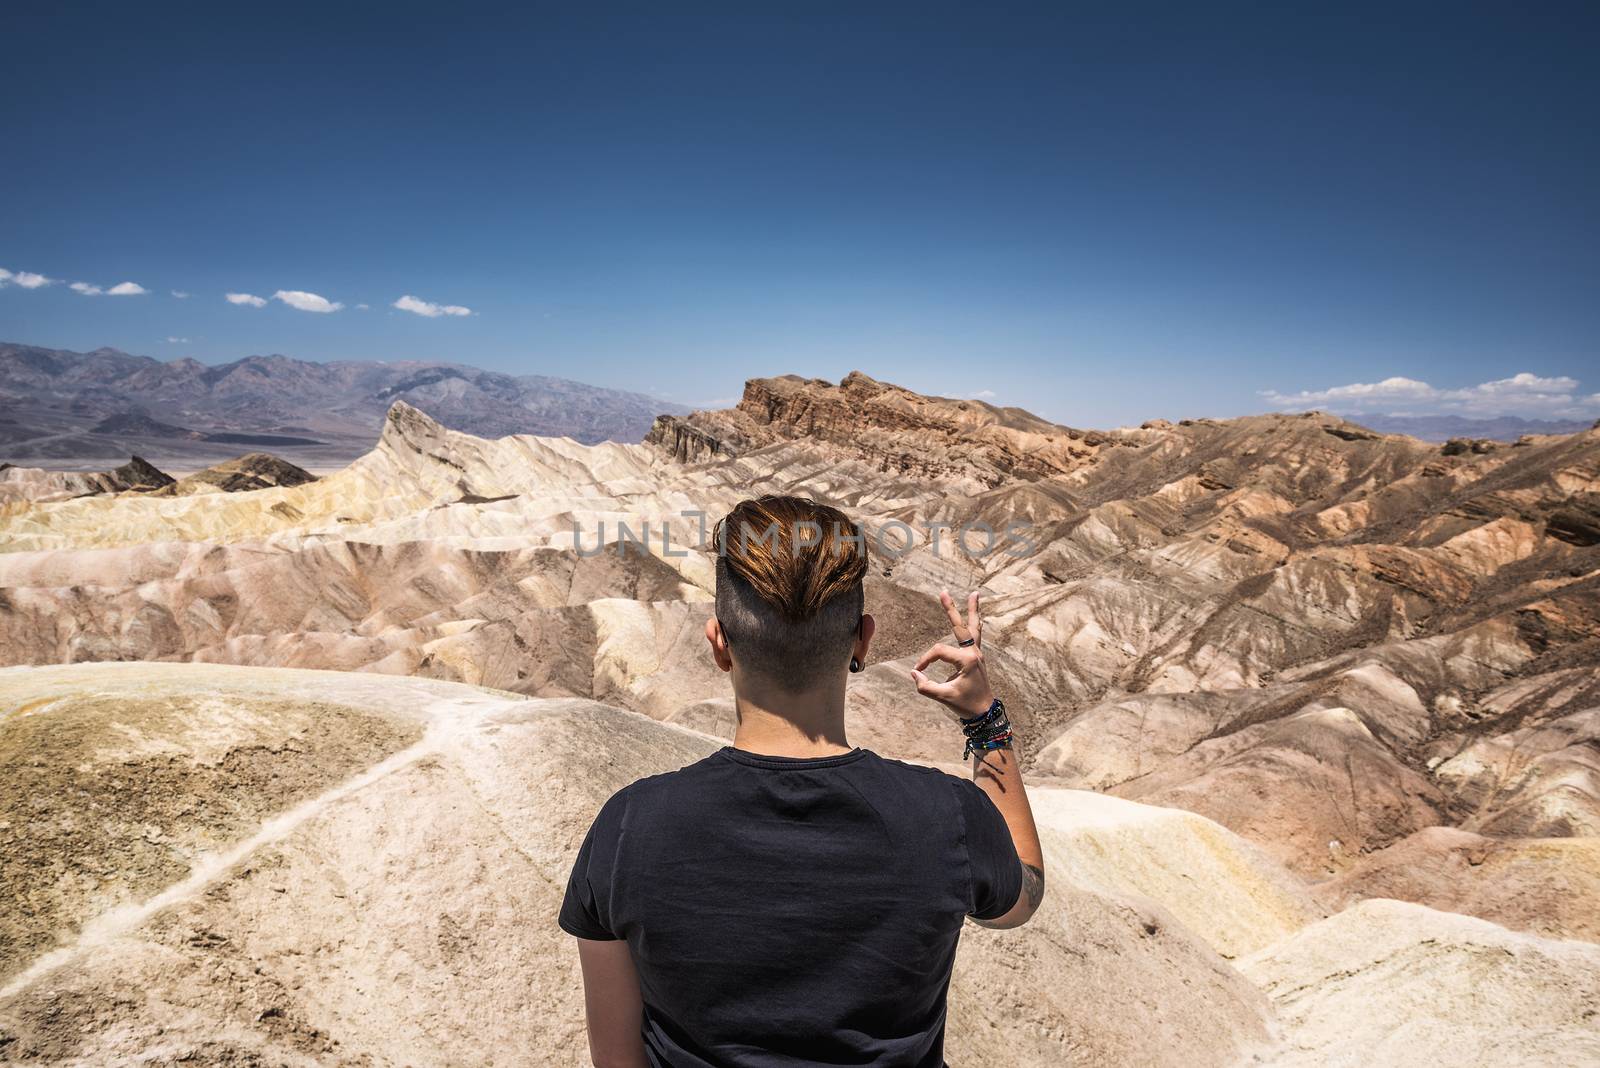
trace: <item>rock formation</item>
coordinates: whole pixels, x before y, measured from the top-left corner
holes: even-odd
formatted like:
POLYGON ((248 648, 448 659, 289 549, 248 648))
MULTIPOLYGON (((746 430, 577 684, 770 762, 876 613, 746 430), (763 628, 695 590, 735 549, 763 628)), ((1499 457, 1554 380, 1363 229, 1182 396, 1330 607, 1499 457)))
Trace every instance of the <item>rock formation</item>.
MULTIPOLYGON (((586 826, 608 794, 634 778, 685 764, 715 750, 720 740, 585 700, 537 699, 413 677, 196 664, 112 663, 0 670, 1 871, 17 902, 0 923, 0 1052, 8 1063, 417 1064, 586 1064, 575 948, 553 922, 562 886, 586 826)), ((951 988, 949 1060, 985 1068, 1052 1065, 1411 1064, 1434 1048, 1462 1064, 1578 1062, 1600 1047, 1592 1010, 1600 977, 1600 947, 1515 934, 1492 924, 1395 902, 1366 901, 1325 920, 1287 872, 1223 828, 1199 817, 1078 791, 1031 787, 1053 880, 1044 908, 1029 926, 1009 933, 967 928, 951 988), (991 1038, 997 1001, 1006 1007, 1004 1041, 991 1038)))
POLYGON ((1594 1006, 1600 999, 1600 947, 1587 943, 1539 938, 1511 932, 1485 921, 1396 901, 1372 898, 1312 926, 1243 962, 1243 972, 1261 985, 1272 1000, 1286 1034, 1285 1046, 1269 1060, 1283 1066, 1446 1064, 1490 1068, 1500 1065, 1574 1065, 1600 1062, 1600 1030, 1594 1006))
POLYGON ((781 441, 804 440, 824 442, 885 472, 942 482, 976 480, 990 487, 1015 478, 1029 479, 1069 472, 1094 455, 1106 436, 1051 424, 1018 408, 999 408, 980 401, 926 397, 853 371, 836 388, 826 381, 788 376, 750 381, 738 406, 732 410, 658 417, 647 439, 681 460, 692 461, 742 453, 781 441))
MULTIPOLYGON (((553 920, 575 850, 601 802, 633 778, 700 759, 719 741, 584 700, 529 700, 448 683, 374 675, 192 665, 106 664, 0 672, 0 702, 17 712, 0 721, 0 762, 8 785, 0 864, 28 908, 8 912, 0 949, 0 1049, 11 1063, 120 1061, 137 1056, 207 1062, 585 1064, 575 949, 553 920)), ((974 932, 963 952, 952 1003, 951 1059, 974 1065, 1053 1064, 1066 1037, 1082 1063, 1226 1064, 1272 1037, 1266 999, 1157 901, 1116 891, 1105 876, 1080 886, 1065 878, 1027 933, 974 932), (1060 995, 1017 1006, 1017 1042, 994 1048, 977 1025, 998 991, 1037 984, 1060 995), (1134 989, 1182 1028, 1152 1029, 1139 1004, 1087 1015, 1085 999, 1112 1005, 1134 989), (1079 946, 1089 936, 1111 948, 1102 959, 1079 946)), ((1250 849, 1194 817, 1195 828, 1166 823, 1167 842, 1226 867, 1250 849)), ((1115 868, 1121 810, 1097 816, 1102 872, 1115 868)), ((1161 836, 1137 829, 1138 871, 1162 870, 1161 836)), ((1052 856, 1080 829, 1055 830, 1056 807, 1040 806, 1052 856)), ((1248 904, 1248 886, 1208 888, 1248 904)), ((1181 876, 1168 869, 1160 885, 1173 892, 1181 876)), ((1282 880, 1262 864, 1264 885, 1282 880)))
MULTIPOLYGON (((738 408, 659 419, 642 445, 517 436, 486 440, 451 430, 403 401, 390 407, 378 446, 347 467, 314 481, 237 493, 94 495, 0 506, 0 655, 16 666, 148 659, 404 675, 566 701, 564 716, 615 716, 579 699, 640 713, 667 726, 627 719, 652 739, 729 737, 734 720, 724 681, 702 650, 714 579, 703 526, 753 492, 809 492, 861 518, 874 553, 866 599, 880 626, 867 669, 849 682, 852 740, 902 758, 952 766, 960 752, 945 723, 912 694, 906 671, 919 649, 945 636, 930 596, 942 586, 986 591, 986 648, 1025 741, 1026 768, 1052 818, 1052 855, 1084 897, 1062 897, 1056 921, 1120 945, 1094 901, 1132 902, 1189 941, 1162 950, 1234 1036, 1195 1056, 1220 1064, 1254 1044, 1312 1063, 1331 1049, 1325 1014, 1382 992, 1341 978, 1338 998, 1312 1004, 1291 989, 1326 963, 1323 949, 1288 950, 1328 910, 1346 917, 1326 938, 1404 927, 1395 917, 1464 912, 1517 932, 1505 952, 1566 977, 1591 958, 1546 946, 1548 939, 1598 940, 1600 826, 1600 429, 1477 450, 1384 435, 1319 412, 1081 432, 974 401, 928 398, 855 374, 838 385, 793 377, 751 381, 738 408), (1231 961, 1272 997, 1239 994, 1231 961), (1362 910, 1375 898, 1401 898, 1420 911, 1362 910)), ((1135 1029, 1095 1034, 1066 996, 1020 1009, 1044 1040, 1025 1063, 1059 1063, 1063 1035, 1108 1058, 1166 1062, 1135 1029)), ((1043 968, 1075 968, 1071 938, 1034 934, 1025 952, 1043 968)), ((1419 969, 1473 967, 1480 950, 1392 949, 1419 969)), ((1375 1032, 1345 1049, 1352 1063, 1405 1063, 1413 1047, 1386 1047, 1375 1032)), ((1588 1027, 1556 1002, 1541 1026, 1563 1036, 1588 1027)), ((1120 978, 1073 973, 1109 998, 1120 978)), ((977 932, 973 948, 1021 937, 977 932)), ((1443 931, 1479 946, 1477 927, 1443 931)), ((618 757, 616 776, 650 766, 618 757)), ((1346 969, 1388 976, 1375 959, 1346 969)), ((692 751, 663 743, 668 763, 692 751)))
POLYGON ((315 476, 295 465, 266 453, 252 452, 193 473, 160 490, 161 494, 181 496, 197 493, 244 492, 279 486, 296 486, 315 480, 315 476))
POLYGON ((294 486, 314 481, 316 477, 298 466, 266 453, 252 452, 175 479, 136 455, 127 463, 107 472, 76 472, 17 467, 8 463, 0 465, 0 504, 10 501, 44 502, 131 492, 160 497, 222 492, 235 493, 280 486, 294 486))
POLYGON ((0 505, 10 501, 44 502, 98 494, 130 491, 143 492, 161 489, 173 485, 174 479, 140 457, 132 456, 128 463, 104 472, 74 472, 22 467, 7 463, 0 463, 0 505))

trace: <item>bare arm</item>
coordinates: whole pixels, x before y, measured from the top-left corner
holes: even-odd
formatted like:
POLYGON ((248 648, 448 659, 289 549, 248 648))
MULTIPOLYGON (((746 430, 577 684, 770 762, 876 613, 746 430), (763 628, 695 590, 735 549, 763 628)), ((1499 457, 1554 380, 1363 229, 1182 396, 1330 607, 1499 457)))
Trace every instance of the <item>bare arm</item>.
POLYGON ((1002 929, 1018 927, 1029 920, 1042 902, 1045 884, 1044 861, 1041 844, 1013 749, 1006 748, 973 755, 973 779, 990 798, 1005 820, 1023 867, 1022 889, 1017 901, 1008 912, 992 920, 973 920, 983 926, 1002 929))
POLYGON ((637 973, 627 941, 602 941, 578 938, 577 942, 584 983, 586 1016, 591 1059, 595 1068, 648 1068, 642 1034, 642 1000, 637 973))
MULTIPOLYGON (((1015 747, 1009 746, 973 754, 973 780, 987 795, 1005 820, 1023 868, 1022 888, 1015 905, 996 919, 973 921, 992 928, 1014 928, 1027 922, 1042 902, 1045 882, 1042 846, 1024 788, 1015 747)), ((964 621, 951 596, 945 591, 939 599, 953 627, 958 643, 972 639, 970 646, 937 644, 922 655, 912 673, 918 692, 942 703, 957 719, 978 716, 988 709, 994 698, 983 656, 978 593, 969 595, 967 617, 964 621), (938 683, 923 673, 932 663, 941 660, 954 665, 957 670, 949 679, 938 683)))

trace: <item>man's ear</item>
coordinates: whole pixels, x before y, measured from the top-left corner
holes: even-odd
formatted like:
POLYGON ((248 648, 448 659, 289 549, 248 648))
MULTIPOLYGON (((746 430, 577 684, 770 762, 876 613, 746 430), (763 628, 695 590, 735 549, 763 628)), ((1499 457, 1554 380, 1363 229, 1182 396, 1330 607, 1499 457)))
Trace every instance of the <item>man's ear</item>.
POLYGON ((875 619, 869 614, 863 614, 858 623, 857 633, 851 654, 864 666, 867 662, 867 653, 873 636, 875 632, 875 619))
POLYGON ((732 668, 732 661, 727 640, 719 621, 714 614, 706 621, 705 634, 710 647, 713 659, 719 669, 725 672, 730 672, 732 668))

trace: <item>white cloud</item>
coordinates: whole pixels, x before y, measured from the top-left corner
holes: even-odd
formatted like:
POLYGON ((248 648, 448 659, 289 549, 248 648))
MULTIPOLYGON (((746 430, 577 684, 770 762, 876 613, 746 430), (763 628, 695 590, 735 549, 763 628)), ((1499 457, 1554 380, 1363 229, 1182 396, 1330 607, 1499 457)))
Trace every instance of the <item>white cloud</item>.
POLYGON ((1504 415, 1552 419, 1583 419, 1600 415, 1600 393, 1578 396, 1579 380, 1566 376, 1543 377, 1525 371, 1509 377, 1458 389, 1439 389, 1424 381, 1398 376, 1371 383, 1354 383, 1322 389, 1286 393, 1269 389, 1259 393, 1275 408, 1292 411, 1320 408, 1343 414, 1442 415, 1487 418, 1504 415))
POLYGON ((279 290, 274 293, 274 298, 298 310, 320 313, 331 313, 342 309, 344 305, 337 302, 332 302, 317 294, 304 291, 291 291, 279 290))
POLYGON ((237 305, 245 305, 257 308, 264 307, 267 302, 264 298, 247 293, 235 293, 231 292, 225 294, 225 299, 230 303, 237 305))
POLYGON ((126 281, 106 289, 94 284, 79 281, 71 283, 69 288, 85 296, 109 295, 118 296, 142 295, 148 292, 145 288, 134 282, 126 281))
POLYGON ((359 303, 355 306, 357 310, 370 310, 370 305, 363 303, 359 303))
POLYGON ((191 295, 189 292, 176 290, 171 290, 171 296, 177 299, 188 299, 191 295))
POLYGON ((190 344, 190 339, 183 337, 169 336, 165 339, 168 343, 179 344, 190 344))
POLYGON ((38 273, 26 271, 15 272, 0 267, 0 289, 10 285, 14 285, 27 289, 35 289, 51 284, 54 280, 38 273))
POLYGON ((996 395, 993 390, 985 389, 970 394, 971 397, 978 399, 993 399, 996 395))
POLYGON ((426 317, 435 318, 443 316, 468 316, 472 314, 469 308, 456 305, 442 305, 424 300, 410 295, 405 295, 393 302, 392 307, 426 317))

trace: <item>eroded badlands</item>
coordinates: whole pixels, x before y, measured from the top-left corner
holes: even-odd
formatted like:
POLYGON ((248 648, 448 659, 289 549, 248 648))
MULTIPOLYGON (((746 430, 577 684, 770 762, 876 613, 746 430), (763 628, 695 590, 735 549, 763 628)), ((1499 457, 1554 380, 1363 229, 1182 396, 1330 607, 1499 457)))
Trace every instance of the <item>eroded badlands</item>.
POLYGON ((941 585, 987 592, 986 646, 1018 724, 1055 874, 1046 914, 1019 933, 967 932, 952 998, 951 1064, 1574 1063, 1600 1058, 1600 989, 1600 432, 1464 447, 1376 434, 1328 415, 1268 416, 1096 432, 1056 427, 1019 410, 920 396, 854 374, 838 385, 794 378, 752 381, 738 409, 662 418, 643 445, 460 435, 397 403, 374 450, 345 469, 302 484, 193 494, 11 470, 0 516, 0 732, 5 880, 18 902, 0 928, 0 1051, 21 1061, 196 1058, 227 1063, 579 1063, 581 1022, 570 951, 548 919, 578 835, 604 796, 631 778, 696 759, 732 734, 732 706, 702 647, 713 576, 699 527, 753 492, 810 492, 858 515, 879 548, 867 593, 882 636, 850 693, 851 739, 892 756, 955 767, 960 745, 909 690, 908 659, 943 633, 929 598, 941 585), (999 989, 1017 1026, 998 1061, 973 1006, 999 989), (968 556, 951 546, 964 524, 972 546, 1018 531, 1031 551, 968 556))

